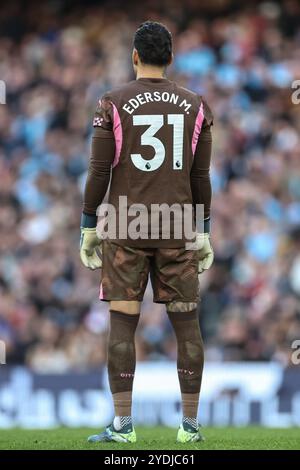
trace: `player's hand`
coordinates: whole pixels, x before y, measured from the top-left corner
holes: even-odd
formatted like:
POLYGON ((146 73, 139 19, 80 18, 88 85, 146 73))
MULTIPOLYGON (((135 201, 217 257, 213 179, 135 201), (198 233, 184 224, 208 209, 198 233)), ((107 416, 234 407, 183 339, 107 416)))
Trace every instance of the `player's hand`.
POLYGON ((214 253, 211 245, 210 242, 209 234, 207 233, 198 233, 196 238, 196 242, 199 255, 198 273, 202 273, 203 271, 208 270, 211 266, 213 262, 214 258, 214 253))
POLYGON ((102 267, 102 240, 98 237, 97 233, 96 228, 87 228, 81 227, 80 248, 80 257, 82 262, 84 266, 90 269, 94 270, 102 267))

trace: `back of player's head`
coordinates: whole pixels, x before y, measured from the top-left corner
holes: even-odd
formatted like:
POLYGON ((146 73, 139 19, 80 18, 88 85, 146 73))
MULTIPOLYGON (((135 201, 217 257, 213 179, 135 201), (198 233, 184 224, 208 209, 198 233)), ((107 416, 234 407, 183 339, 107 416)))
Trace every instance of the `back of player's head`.
POLYGON ((134 39, 134 46, 138 53, 140 59, 142 63, 157 66, 166 66, 171 62, 172 56, 172 38, 171 34, 163 24, 157 22, 147 21, 140 25, 135 34, 134 39))

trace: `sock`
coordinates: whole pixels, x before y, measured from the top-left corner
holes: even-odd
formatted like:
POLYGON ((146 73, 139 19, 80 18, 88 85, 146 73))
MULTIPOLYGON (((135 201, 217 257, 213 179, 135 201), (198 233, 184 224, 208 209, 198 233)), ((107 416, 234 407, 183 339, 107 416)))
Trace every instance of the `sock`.
POLYGON ((177 366, 181 392, 182 396, 183 414, 185 418, 197 419, 197 415, 202 376, 204 358, 203 343, 201 335, 198 316, 196 309, 189 312, 168 312, 169 317, 177 339, 177 366))
POLYGON ((196 418, 198 413, 199 395, 199 393, 183 393, 181 394, 182 398, 182 406, 183 416, 185 417, 196 418))
POLYGON ((120 431, 121 430, 126 426, 132 426, 132 420, 131 416, 115 416, 113 423, 114 428, 116 431, 120 431))
POLYGON ((135 315, 110 310, 110 330, 108 346, 108 372, 110 388, 113 398, 116 417, 127 417, 131 415, 132 391, 136 361, 134 337, 139 318, 139 314, 135 315))
POLYGON ((125 392, 121 392, 115 393, 112 395, 113 397, 115 416, 130 416, 131 414, 132 398, 132 393, 131 391, 127 391, 125 392))

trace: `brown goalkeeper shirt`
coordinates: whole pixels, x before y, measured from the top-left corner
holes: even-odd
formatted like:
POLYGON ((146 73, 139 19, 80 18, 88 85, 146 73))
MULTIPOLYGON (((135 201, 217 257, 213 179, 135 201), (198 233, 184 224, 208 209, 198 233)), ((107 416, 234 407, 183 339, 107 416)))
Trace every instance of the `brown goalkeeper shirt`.
MULTIPOLYGON (((83 213, 95 216, 98 207, 102 202, 111 180, 108 201, 116 209, 117 221, 119 220, 119 196, 126 196, 127 205, 131 207, 142 204, 150 211, 153 204, 166 204, 170 206, 177 203, 181 206, 200 204, 204 204, 204 219, 210 219, 211 187, 209 174, 212 142, 211 127, 213 120, 212 113, 203 98, 167 79, 141 78, 129 83, 104 95, 98 104, 93 123, 94 128, 92 140, 90 161, 84 196, 83 213)), ((116 243, 140 247, 182 247, 186 241, 184 233, 180 239, 174 237, 171 226, 170 238, 163 240, 160 231, 157 239, 145 238, 140 239, 120 238, 117 226, 116 237, 111 237, 116 243)), ((132 218, 128 217, 128 225, 132 218)))

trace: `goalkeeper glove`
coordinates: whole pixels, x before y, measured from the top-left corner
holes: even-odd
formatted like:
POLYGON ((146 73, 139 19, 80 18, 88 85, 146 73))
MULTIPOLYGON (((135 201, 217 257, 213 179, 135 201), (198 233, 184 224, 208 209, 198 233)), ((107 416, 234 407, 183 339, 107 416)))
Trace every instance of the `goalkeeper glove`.
POLYGON ((96 226, 92 227, 88 225, 96 224, 96 217, 90 216, 83 214, 81 224, 80 251, 80 257, 82 262, 84 266, 90 269, 94 270, 102 267, 102 240, 97 236, 96 226))
POLYGON ((197 251, 198 249, 199 256, 198 273, 202 273, 203 271, 208 270, 211 266, 213 262, 214 258, 214 255, 213 250, 210 243, 209 233, 198 233, 196 239, 197 251))

